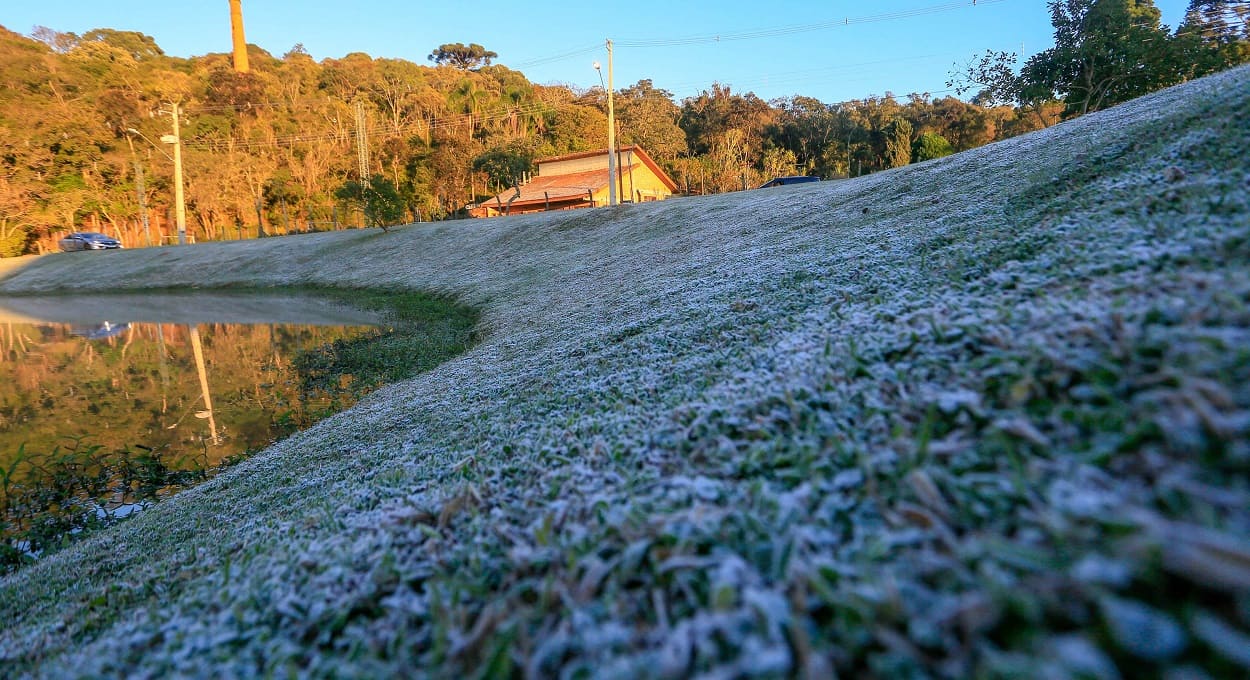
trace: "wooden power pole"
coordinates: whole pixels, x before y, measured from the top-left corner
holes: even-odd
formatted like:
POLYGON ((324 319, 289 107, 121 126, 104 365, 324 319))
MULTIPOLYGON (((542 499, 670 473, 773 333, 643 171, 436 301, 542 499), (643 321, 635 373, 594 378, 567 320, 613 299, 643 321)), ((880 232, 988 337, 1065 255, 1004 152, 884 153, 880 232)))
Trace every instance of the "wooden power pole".
POLYGON ((230 6, 233 48, 233 62, 236 73, 249 73, 249 66, 246 41, 244 35, 244 28, 241 4, 241 0, 230 0, 230 6))

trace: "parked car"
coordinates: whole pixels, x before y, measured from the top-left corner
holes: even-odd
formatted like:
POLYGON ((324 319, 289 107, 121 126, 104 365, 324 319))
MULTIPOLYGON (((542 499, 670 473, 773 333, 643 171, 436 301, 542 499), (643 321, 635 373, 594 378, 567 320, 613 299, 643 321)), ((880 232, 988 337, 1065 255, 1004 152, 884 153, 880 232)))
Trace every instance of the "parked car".
POLYGON ((794 184, 817 182, 821 181, 819 177, 809 176, 785 176, 783 177, 777 177, 761 185, 758 189, 794 184))
POLYGON ((121 241, 100 233, 90 232, 74 232, 61 239, 59 245, 62 251, 68 252, 86 250, 122 249, 121 241))

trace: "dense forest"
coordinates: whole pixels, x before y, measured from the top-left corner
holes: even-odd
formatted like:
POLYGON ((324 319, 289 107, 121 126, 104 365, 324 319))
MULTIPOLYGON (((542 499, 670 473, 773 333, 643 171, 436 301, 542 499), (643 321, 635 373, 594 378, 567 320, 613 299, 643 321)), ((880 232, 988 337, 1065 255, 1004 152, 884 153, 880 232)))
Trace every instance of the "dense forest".
MULTIPOLYGON (((531 82, 520 72, 493 62, 495 55, 479 45, 432 45, 431 66, 359 53, 316 61, 298 44, 280 57, 249 45, 250 72, 235 73, 228 53, 182 58, 167 56, 150 35, 102 28, 79 35, 38 27, 25 37, 0 26, 0 256, 49 251, 67 230, 89 229, 120 237, 128 247, 170 242, 172 220, 172 164, 158 139, 171 133, 171 104, 179 104, 188 230, 195 240, 232 239, 365 224, 351 187, 367 187, 392 197, 399 222, 462 217, 466 205, 495 193, 504 184, 484 158, 530 159, 603 147, 607 121, 605 91, 531 82), (367 141, 367 178, 359 172, 359 137, 367 141)), ((1245 2, 1193 0, 1184 23, 1173 32, 1159 24, 1159 12, 1149 0, 1054 0, 1050 3, 1056 45, 1016 68, 1016 55, 991 52, 952 72, 951 88, 973 100, 915 94, 830 103, 799 95, 770 101, 717 84, 682 101, 644 79, 614 93, 620 142, 644 147, 688 194, 739 190, 776 175, 856 176, 960 151, 1039 128, 1250 59, 1250 10, 1245 2)))

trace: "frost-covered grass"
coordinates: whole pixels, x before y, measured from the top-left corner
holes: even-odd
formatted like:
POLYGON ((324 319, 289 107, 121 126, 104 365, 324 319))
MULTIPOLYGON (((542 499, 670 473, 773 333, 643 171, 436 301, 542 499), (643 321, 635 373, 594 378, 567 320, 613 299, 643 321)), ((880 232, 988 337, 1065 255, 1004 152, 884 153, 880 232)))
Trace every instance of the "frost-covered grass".
POLYGON ((0 675, 522 675, 535 677, 838 674, 844 676, 1232 677, 1250 672, 1250 129, 1250 70, 1239 69, 1005 143, 858 180, 599 210, 183 248, 43 258, 10 275, 0 290, 317 284, 422 289, 452 295, 483 310, 482 343, 464 355, 373 397, 129 522, 0 582, 0 675))

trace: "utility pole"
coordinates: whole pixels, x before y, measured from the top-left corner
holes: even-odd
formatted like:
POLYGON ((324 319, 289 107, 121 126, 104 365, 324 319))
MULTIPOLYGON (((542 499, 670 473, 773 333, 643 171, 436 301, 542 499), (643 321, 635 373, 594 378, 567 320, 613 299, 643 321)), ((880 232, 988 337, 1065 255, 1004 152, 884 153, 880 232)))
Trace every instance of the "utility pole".
POLYGON ((173 121, 173 134, 160 137, 162 142, 172 144, 174 148, 173 158, 174 164, 175 199, 176 219, 179 246, 186 243, 186 219, 183 183, 180 129, 180 105, 176 102, 171 104, 171 113, 173 121))
POLYGON ((609 38, 606 42, 608 67, 607 82, 608 131, 608 168, 609 190, 609 205, 614 206, 618 204, 616 180, 617 169, 615 159, 616 144, 615 139, 615 123, 613 89, 613 44, 609 38))

